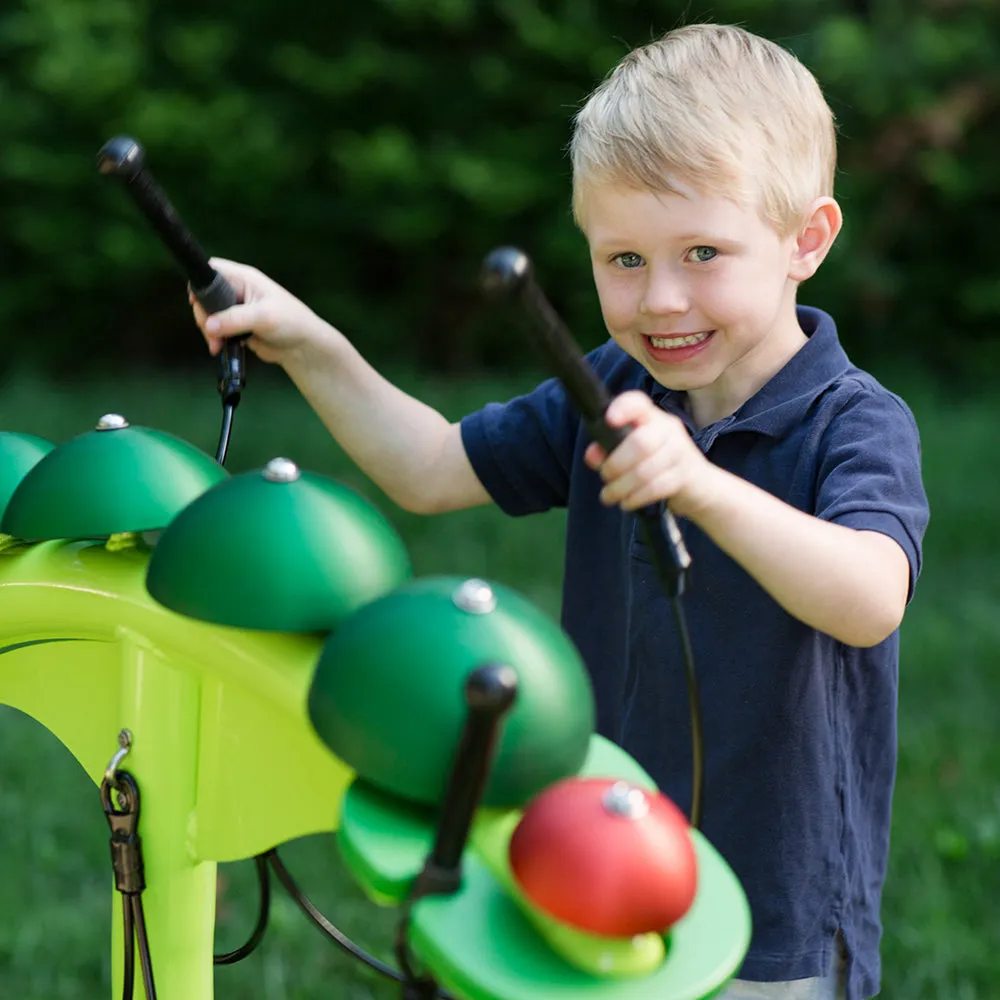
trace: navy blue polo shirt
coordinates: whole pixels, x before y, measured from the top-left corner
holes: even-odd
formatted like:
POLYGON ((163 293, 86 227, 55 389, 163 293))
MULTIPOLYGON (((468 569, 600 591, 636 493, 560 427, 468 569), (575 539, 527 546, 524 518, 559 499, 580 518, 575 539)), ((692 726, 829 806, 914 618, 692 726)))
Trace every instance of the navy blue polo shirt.
MULTIPOLYGON (((732 866, 749 897, 754 925, 752 944, 739 976, 755 980, 788 980, 830 973, 838 929, 848 946, 848 1000, 871 996, 880 989, 880 902, 888 852, 891 798, 895 774, 898 633, 868 650, 848 646, 795 620, 692 522, 679 521, 693 564, 684 601, 701 689, 706 761, 702 830, 732 866)), ((632 516, 600 505, 600 477, 582 461, 589 439, 558 382, 552 380, 505 404, 492 403, 462 420, 463 443, 476 474, 501 509, 514 516, 568 507, 562 622, 583 656, 594 685, 599 731, 628 750, 682 809, 689 811, 691 794, 690 724, 680 648, 669 601, 663 596, 632 516)), ((639 388, 684 421, 694 440, 711 461, 809 514, 856 529, 876 530, 896 540, 909 559, 911 588, 920 570, 922 538, 928 518, 915 420, 904 403, 847 359, 829 315, 801 306, 797 317, 809 339, 781 370, 736 412, 704 428, 695 428, 684 408, 684 393, 665 389, 611 340, 588 357, 612 395, 639 388)))

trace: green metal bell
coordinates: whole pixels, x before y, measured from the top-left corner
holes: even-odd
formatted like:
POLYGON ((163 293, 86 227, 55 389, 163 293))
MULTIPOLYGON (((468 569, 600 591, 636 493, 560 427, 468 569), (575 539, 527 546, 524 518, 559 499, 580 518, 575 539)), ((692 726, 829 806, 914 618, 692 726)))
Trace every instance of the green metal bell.
POLYGON ((592 690, 582 660, 569 638, 557 624, 515 591, 479 580, 445 577, 416 580, 360 609, 327 639, 311 687, 308 706, 314 729, 331 750, 371 784, 409 800, 435 805, 441 800, 465 720, 464 681, 473 669, 487 662, 505 662, 518 672, 518 690, 514 705, 505 719, 484 800, 487 805, 519 806, 550 783, 578 772, 586 756, 595 719, 592 690))
POLYGON ((167 433, 143 427, 131 427, 121 415, 111 414, 102 417, 96 428, 54 448, 29 471, 11 497, 0 525, 0 531, 30 541, 77 538, 98 538, 128 532, 150 531, 163 528, 177 512, 228 474, 212 458, 181 439, 167 433))
POLYGON ((383 515, 357 492, 329 478, 299 470, 293 462, 279 457, 262 469, 242 474, 217 485, 180 513, 159 538, 147 571, 147 589, 154 599, 182 615, 214 623, 250 629, 290 632, 328 632, 362 605, 388 592, 410 576, 409 558, 401 539, 383 515))
POLYGON ((34 435, 12 432, 0 432, 0 517, 1 519, 12 495, 27 473, 47 454, 56 447, 53 443, 34 435))

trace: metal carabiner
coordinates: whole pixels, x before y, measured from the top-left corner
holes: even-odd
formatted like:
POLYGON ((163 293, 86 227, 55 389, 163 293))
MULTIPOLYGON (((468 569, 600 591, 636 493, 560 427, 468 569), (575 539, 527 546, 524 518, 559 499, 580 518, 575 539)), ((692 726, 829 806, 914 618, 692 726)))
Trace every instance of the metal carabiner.
POLYGON ((140 810, 140 797, 137 783, 129 771, 119 770, 119 766, 132 747, 132 733, 127 729, 122 729, 118 735, 119 749, 110 760, 100 787, 101 802, 111 831, 110 846, 117 891, 131 895, 141 893, 145 887, 141 845, 138 829, 140 810), (112 793, 116 793, 117 803, 112 793))
POLYGON ((132 744, 132 734, 129 729, 123 728, 119 733, 118 738, 119 748, 115 753, 109 762, 104 774, 104 783, 116 786, 116 774, 118 767, 122 761, 130 752, 132 744))
POLYGON ((138 787, 132 775, 126 771, 115 771, 114 783, 106 779, 102 782, 100 791, 102 803, 111 833, 110 848, 116 888, 119 892, 130 895, 139 895, 145 888, 144 869, 141 842, 138 832, 140 813, 140 801, 138 787), (112 801, 112 787, 117 793, 119 806, 112 801))

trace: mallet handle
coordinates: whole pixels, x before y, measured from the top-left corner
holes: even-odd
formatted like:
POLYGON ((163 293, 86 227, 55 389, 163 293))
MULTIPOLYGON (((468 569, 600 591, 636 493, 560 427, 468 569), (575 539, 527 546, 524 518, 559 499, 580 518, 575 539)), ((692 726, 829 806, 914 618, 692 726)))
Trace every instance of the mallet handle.
MULTIPOLYGON (((484 262, 482 282, 486 291, 493 294, 506 293, 516 298, 538 335, 538 341, 552 368, 564 386, 571 401, 581 416, 592 438, 610 454, 627 436, 628 429, 608 426, 604 416, 611 399, 606 388, 586 360, 572 335, 533 278, 530 262, 523 252, 515 248, 503 247, 492 251, 484 262)), ((672 596, 682 594, 691 559, 675 519, 666 503, 659 502, 636 511, 643 538, 661 582, 672 596)))
MULTIPOLYGON (((147 167, 143 147, 131 137, 119 136, 106 142, 97 155, 98 170, 103 174, 118 177, 123 183, 127 192, 188 278, 193 294, 208 314, 222 311, 238 303, 240 298, 226 279, 211 266, 208 257, 147 167)), ((245 344, 248 334, 226 339, 219 357, 219 391, 224 404, 237 406, 245 380, 245 344)))

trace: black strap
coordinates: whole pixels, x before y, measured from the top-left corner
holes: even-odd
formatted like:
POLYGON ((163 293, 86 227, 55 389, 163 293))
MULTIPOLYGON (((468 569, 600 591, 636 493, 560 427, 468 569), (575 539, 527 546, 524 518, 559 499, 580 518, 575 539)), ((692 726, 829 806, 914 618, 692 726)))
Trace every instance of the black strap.
POLYGON ((145 884, 141 842, 138 832, 140 809, 140 798, 138 786, 130 773, 123 770, 114 770, 104 777, 100 790, 102 804, 111 832, 110 849, 116 889, 122 894, 124 939, 123 970, 123 1000, 133 1000, 135 953, 137 947, 147 1000, 157 1000, 148 938, 142 901, 145 884), (113 799, 112 791, 117 796, 117 805, 113 799))

